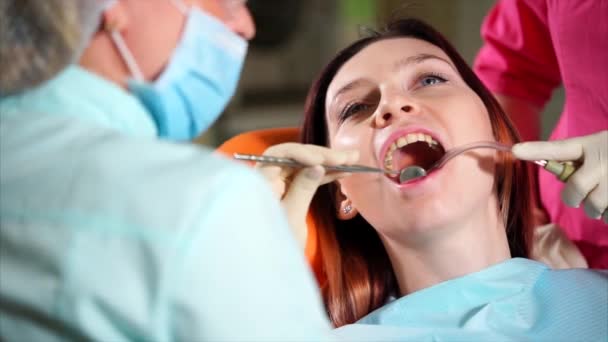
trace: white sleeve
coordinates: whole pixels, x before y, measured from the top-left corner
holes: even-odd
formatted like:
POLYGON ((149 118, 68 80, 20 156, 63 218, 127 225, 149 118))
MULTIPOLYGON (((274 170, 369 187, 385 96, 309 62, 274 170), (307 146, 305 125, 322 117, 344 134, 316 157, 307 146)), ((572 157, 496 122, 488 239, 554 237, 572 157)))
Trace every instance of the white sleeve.
POLYGON ((200 225, 191 236, 189 250, 183 255, 184 261, 179 264, 182 270, 174 270, 178 278, 171 281, 174 285, 170 310, 170 334, 176 341, 247 341, 319 341, 329 339, 331 328, 322 304, 316 283, 302 252, 291 233, 280 204, 260 176, 237 168, 231 182, 218 185, 212 200, 202 200, 200 225))

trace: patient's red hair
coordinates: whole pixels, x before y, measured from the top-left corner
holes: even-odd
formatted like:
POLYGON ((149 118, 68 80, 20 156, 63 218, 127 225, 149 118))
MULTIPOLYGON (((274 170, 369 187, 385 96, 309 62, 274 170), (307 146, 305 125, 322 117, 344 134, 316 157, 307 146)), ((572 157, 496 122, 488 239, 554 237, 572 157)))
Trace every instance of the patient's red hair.
MULTIPOLYGON (((313 200, 311 210, 317 219, 319 246, 322 257, 325 280, 322 285, 324 301, 331 321, 337 326, 352 323, 384 304, 390 296, 397 294, 397 284, 388 256, 375 230, 359 215, 350 221, 337 220, 334 196, 336 189, 335 184, 329 184, 320 188, 313 200)), ((303 143, 328 146, 328 132, 325 117, 325 99, 328 86, 342 65, 368 45, 387 38, 408 37, 426 41, 442 49, 454 63, 463 79, 481 99, 487 108, 496 140, 508 144, 517 143, 519 139, 516 130, 495 99, 454 48, 440 33, 420 20, 412 19, 402 19, 389 24, 385 29, 355 42, 342 51, 327 65, 311 88, 307 100, 301 139, 303 143)), ((530 192, 533 186, 528 166, 505 156, 496 173, 496 187, 500 208, 504 219, 511 255, 515 257, 528 257, 530 236, 533 223, 532 207, 534 203, 530 192)))

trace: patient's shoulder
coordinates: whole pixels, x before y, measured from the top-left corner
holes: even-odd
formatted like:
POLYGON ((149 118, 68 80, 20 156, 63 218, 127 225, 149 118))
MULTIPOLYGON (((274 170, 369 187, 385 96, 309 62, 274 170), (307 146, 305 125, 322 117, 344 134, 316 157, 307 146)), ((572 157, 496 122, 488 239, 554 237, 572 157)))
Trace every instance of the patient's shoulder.
POLYGON ((546 290, 557 291, 564 293, 571 292, 581 296, 589 294, 595 295, 596 294, 608 299, 608 270, 598 270, 579 268, 571 269, 548 269, 539 276, 535 286, 540 289, 546 290), (602 290, 597 292, 593 290, 602 290))

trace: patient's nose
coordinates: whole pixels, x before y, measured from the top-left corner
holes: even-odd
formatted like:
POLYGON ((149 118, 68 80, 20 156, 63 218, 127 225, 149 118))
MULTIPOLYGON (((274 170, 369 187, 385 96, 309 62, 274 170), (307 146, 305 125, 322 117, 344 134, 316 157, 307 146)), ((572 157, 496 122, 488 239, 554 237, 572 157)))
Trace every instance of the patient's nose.
POLYGON ((414 101, 410 100, 403 95, 397 95, 382 102, 378 109, 375 119, 376 126, 381 128, 389 125, 397 118, 402 115, 415 115, 419 111, 418 106, 414 101))

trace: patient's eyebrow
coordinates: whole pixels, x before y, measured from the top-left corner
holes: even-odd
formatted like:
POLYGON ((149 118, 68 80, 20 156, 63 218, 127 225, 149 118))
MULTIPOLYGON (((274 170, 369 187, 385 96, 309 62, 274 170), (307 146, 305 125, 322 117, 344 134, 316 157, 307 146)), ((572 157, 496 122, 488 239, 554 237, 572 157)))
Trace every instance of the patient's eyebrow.
POLYGON ((340 95, 343 93, 353 89, 365 83, 365 79, 361 78, 358 78, 348 83, 339 89, 334 96, 334 100, 335 99, 340 95))
POLYGON ((454 68, 451 63, 447 60, 441 57, 431 54, 423 53, 411 56, 399 60, 394 64, 393 69, 394 72, 402 68, 421 63, 428 60, 435 59, 443 62, 448 64, 453 70, 454 68))

